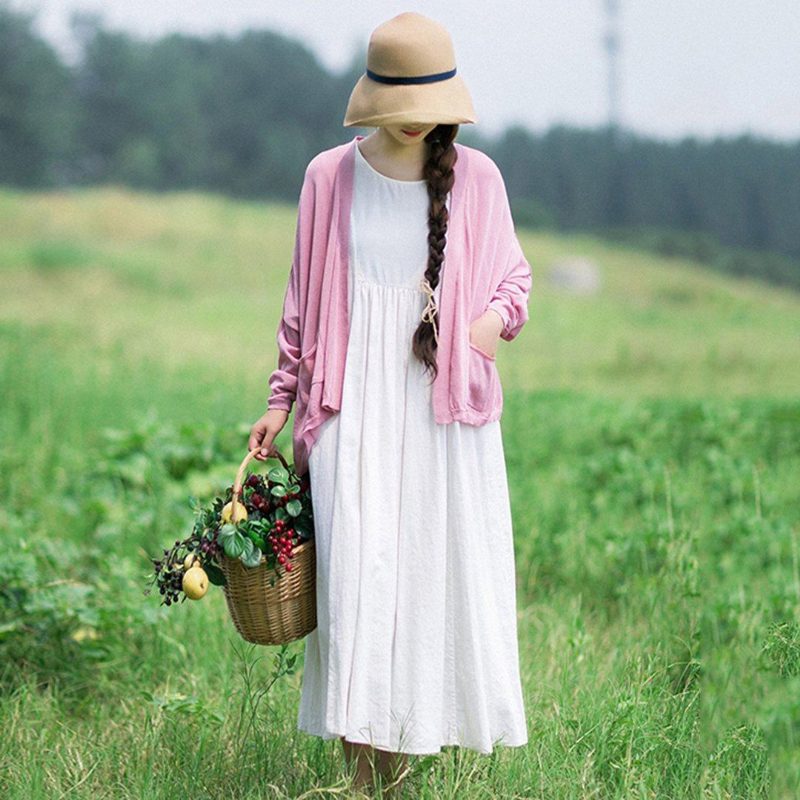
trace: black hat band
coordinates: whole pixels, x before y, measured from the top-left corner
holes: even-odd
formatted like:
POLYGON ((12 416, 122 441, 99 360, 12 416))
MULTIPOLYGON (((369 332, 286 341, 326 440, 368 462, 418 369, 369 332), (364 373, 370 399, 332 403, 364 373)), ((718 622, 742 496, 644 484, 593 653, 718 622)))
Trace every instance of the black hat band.
POLYGON ((404 77, 398 77, 381 75, 374 72, 367 68, 366 75, 373 80, 379 82, 389 84, 424 84, 446 80, 456 75, 456 67, 451 70, 439 73, 420 76, 404 77))

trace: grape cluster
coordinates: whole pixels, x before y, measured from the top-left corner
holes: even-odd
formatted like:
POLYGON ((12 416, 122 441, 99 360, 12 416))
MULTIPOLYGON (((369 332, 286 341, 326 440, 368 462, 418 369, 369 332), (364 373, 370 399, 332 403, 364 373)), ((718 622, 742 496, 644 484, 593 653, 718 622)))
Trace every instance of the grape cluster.
POLYGON ((199 548, 204 558, 200 560, 207 560, 216 558, 220 553, 221 549, 216 539, 207 539, 203 538, 201 542, 199 548))
POLYGON ((183 543, 177 540, 171 549, 163 549, 163 559, 151 559, 154 566, 154 577, 160 593, 163 597, 162 604, 168 606, 178 601, 182 592, 183 566, 183 559, 178 557, 178 551, 183 543))
POLYGON ((183 571, 171 570, 164 576, 164 580, 159 587, 160 594, 164 595, 164 604, 168 606, 178 601, 182 587, 183 571))
POLYGON ((270 506, 269 501, 260 494, 252 493, 249 499, 250 505, 265 515, 269 512, 270 506))

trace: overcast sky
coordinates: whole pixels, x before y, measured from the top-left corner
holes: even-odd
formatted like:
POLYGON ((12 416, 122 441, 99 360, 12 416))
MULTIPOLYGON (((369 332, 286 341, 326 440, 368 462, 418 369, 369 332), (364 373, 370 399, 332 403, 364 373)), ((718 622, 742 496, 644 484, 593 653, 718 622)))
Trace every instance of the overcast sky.
MULTIPOLYGON (((149 37, 173 31, 201 34, 235 33, 249 27, 270 28, 304 40, 328 68, 342 70, 359 45, 365 48, 374 27, 403 11, 417 10, 444 24, 453 36, 458 69, 471 91, 481 131, 491 136, 510 123, 519 122, 538 132, 556 122, 591 126, 605 123, 608 114, 606 57, 603 45, 606 0, 539 0, 394 2, 386 0, 295 2, 252 2, 248 0, 195 0, 191 3, 152 0, 11 0, 11 7, 38 11, 38 29, 69 58, 68 14, 72 9, 101 10, 106 26, 149 37)), ((618 0, 620 122, 631 130, 666 139, 692 134, 702 138, 748 132, 776 139, 800 139, 800 0, 618 0)))

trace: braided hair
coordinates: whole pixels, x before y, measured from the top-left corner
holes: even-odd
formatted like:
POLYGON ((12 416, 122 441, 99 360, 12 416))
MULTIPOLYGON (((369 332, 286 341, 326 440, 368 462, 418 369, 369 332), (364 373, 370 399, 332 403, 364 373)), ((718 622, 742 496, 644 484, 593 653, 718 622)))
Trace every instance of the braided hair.
POLYGON ((427 157, 423 169, 423 177, 426 181, 430 201, 428 223, 428 261, 424 276, 429 286, 429 305, 413 335, 412 342, 412 354, 425 365, 425 371, 433 371, 434 379, 438 371, 436 359, 438 336, 438 311, 433 304, 433 291, 439 283, 444 254, 449 216, 445 201, 454 183, 454 168, 457 158, 457 151, 453 144, 459 125, 439 124, 424 138, 428 146, 427 157))

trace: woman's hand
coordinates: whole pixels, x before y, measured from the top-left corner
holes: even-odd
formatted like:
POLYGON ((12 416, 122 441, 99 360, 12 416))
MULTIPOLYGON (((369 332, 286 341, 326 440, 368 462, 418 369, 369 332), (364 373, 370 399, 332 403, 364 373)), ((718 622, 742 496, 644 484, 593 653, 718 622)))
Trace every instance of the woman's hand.
POLYGON ((497 346, 504 323, 499 314, 492 309, 488 309, 470 324, 469 333, 469 340, 478 348, 493 358, 496 354, 497 346))
POLYGON ((272 442, 285 425, 289 415, 288 411, 281 409, 270 409, 252 427, 248 444, 248 452, 259 446, 263 448, 254 456, 254 460, 264 461, 270 456, 274 456, 275 452, 272 442))

